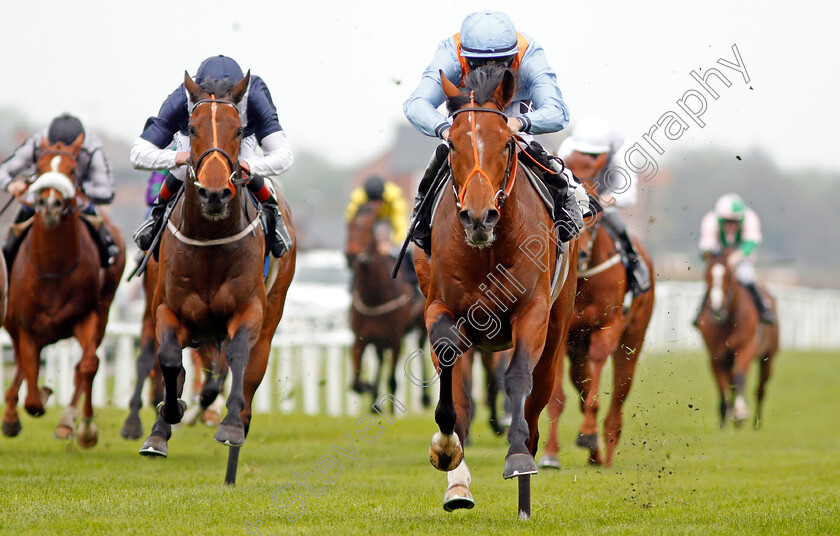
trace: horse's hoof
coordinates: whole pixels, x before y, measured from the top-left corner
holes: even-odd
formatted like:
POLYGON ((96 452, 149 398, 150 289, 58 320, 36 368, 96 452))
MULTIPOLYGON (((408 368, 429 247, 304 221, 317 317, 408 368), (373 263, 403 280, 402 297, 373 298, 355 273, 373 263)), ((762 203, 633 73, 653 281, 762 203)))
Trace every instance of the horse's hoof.
POLYGON ((448 488, 444 496, 443 507, 445 511, 449 512, 460 509, 473 509, 475 502, 468 487, 462 484, 454 484, 448 488))
POLYGON ((49 399, 49 398, 53 392, 51 388, 46 386, 42 386, 39 390, 39 396, 42 404, 45 408, 49 399))
POLYGON ((505 433, 505 429, 496 421, 498 420, 493 420, 491 419, 489 423, 491 428, 495 435, 500 436, 501 436, 505 433))
POLYGON ((139 416, 134 415, 130 415, 126 420, 120 432, 121 437, 127 440, 135 440, 141 438, 143 434, 142 429, 142 424, 139 416))
POLYGON ((757 414, 756 416, 753 423, 753 427, 755 430, 759 430, 761 428, 763 421, 757 414))
POLYGON ((587 434, 579 433, 575 444, 579 447, 594 450, 598 448, 599 442, 597 433, 593 434, 587 434))
POLYGON ((561 469, 561 465, 557 456, 553 455, 543 455, 540 460, 538 464, 540 468, 548 468, 557 470, 561 469))
POLYGON ((244 445, 245 440, 244 425, 239 425, 221 424, 214 438, 218 442, 230 446, 236 447, 244 445))
POLYGON ((518 453, 506 456, 503 477, 504 479, 508 479, 521 476, 537 474, 537 468, 535 460, 530 454, 518 453))
POLYGON ((177 399, 177 404, 172 407, 168 406, 165 402, 158 403, 158 413, 164 417, 164 422, 171 425, 180 423, 182 421, 187 405, 185 401, 181 399, 177 399))
POLYGON ((222 419, 221 415, 216 411, 212 409, 206 409, 202 417, 202 421, 206 426, 216 427, 220 426, 222 419))
POLYGON ((448 472, 456 469, 460 464, 463 459, 463 449, 457 434, 454 433, 447 435, 438 432, 434 434, 429 451, 429 459, 432 465, 437 469, 441 471, 448 472))
POLYGON ((20 432, 22 428, 20 421, 16 421, 12 422, 3 421, 2 426, 2 432, 4 436, 9 437, 16 437, 20 432))
POLYGON ((158 436, 149 436, 144 443, 139 452, 140 455, 154 457, 168 457, 168 444, 166 439, 158 436))
POLYGON ((74 431, 72 427, 63 424, 59 424, 56 428, 54 435, 54 439, 65 440, 72 439, 74 436, 74 431))
POLYGON ((81 422, 78 427, 76 440, 80 447, 85 448, 90 448, 96 445, 98 441, 98 431, 96 425, 91 422, 81 422))
POLYGON ((43 405, 39 400, 38 404, 26 404, 24 405, 26 412, 35 417, 39 417, 45 415, 45 409, 43 405))

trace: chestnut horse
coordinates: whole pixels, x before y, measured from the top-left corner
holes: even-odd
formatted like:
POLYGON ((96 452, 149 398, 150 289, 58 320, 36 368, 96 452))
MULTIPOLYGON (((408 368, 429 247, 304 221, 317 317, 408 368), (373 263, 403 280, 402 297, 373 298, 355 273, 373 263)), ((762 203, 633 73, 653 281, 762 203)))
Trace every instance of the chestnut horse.
MULTIPOLYGON (((566 345, 570 361, 570 378, 580 394, 581 408, 584 415, 576 445, 589 449, 589 463, 611 467, 622 428, 622 407, 628 396, 654 305, 654 281, 651 275, 651 288, 633 299, 628 310, 623 307, 624 297, 628 290, 627 272, 612 238, 600 221, 600 213, 579 236, 580 248, 578 254, 578 290, 566 345), (612 354, 614 369, 610 406, 604 425, 606 456, 602 459, 599 446, 597 417, 601 376, 606 361, 612 354)), ((566 397, 563 391, 563 367, 558 367, 552 396, 548 406, 550 425, 545 457, 540 460, 540 467, 559 468, 558 422, 565 405, 566 397)), ((634 243, 642 262, 646 262, 650 274, 654 273, 650 255, 634 237, 634 243)))
POLYGON ((119 253, 113 265, 106 269, 101 268, 98 250, 80 212, 80 205, 85 202, 75 183, 76 158, 84 140, 82 134, 71 144, 49 145, 46 139, 41 142, 37 163, 38 177, 28 190, 35 198, 35 214, 28 224, 32 225, 9 271, 9 307, 4 326, 13 340, 16 374, 6 395, 7 405, 3 420, 3 433, 8 436, 17 436, 21 428, 16 408, 19 388, 23 379, 27 381, 26 411, 35 416, 43 415, 45 402, 51 390, 37 387, 41 352, 45 346, 73 336, 83 349, 81 359, 75 368, 75 386, 71 401, 63 413, 55 433, 56 438, 66 439, 73 436, 78 402, 83 393, 82 419, 76 432, 79 446, 92 447, 98 440, 97 428, 93 422, 92 383, 99 366, 96 351, 104 336, 109 310, 125 265, 124 243, 120 231, 104 217, 95 224, 107 225, 119 249, 119 253))
MULTIPOLYGON (((121 436, 126 439, 139 439, 143 436, 142 425, 139 413, 142 405, 142 393, 146 378, 151 377, 153 388, 152 400, 154 407, 163 400, 163 383, 162 374, 156 358, 157 346, 151 308, 158 275, 158 262, 150 258, 143 275, 145 306, 141 326, 141 332, 139 341, 140 351, 136 364, 136 380, 135 389, 129 403, 130 412, 120 432, 121 436)), ((187 423, 192 425, 199 416, 203 417, 205 424, 216 426, 221 419, 220 413, 212 409, 207 412, 220 393, 228 370, 216 348, 208 347, 195 354, 196 380, 204 374, 205 378, 203 385, 198 387, 201 393, 197 410, 187 410, 187 423)))
MULTIPOLYGON (((370 392, 375 403, 379 398, 379 383, 387 350, 390 354, 391 364, 388 376, 388 387, 391 394, 396 392, 396 368, 405 335, 414 328, 419 330, 419 348, 424 347, 427 336, 423 316, 423 301, 416 292, 413 284, 404 278, 391 279, 390 272, 394 261, 390 253, 390 226, 377 223, 377 200, 361 206, 348 225, 348 234, 345 253, 353 273, 352 301, 350 311, 350 326, 355 337, 352 350, 354 380, 351 388, 357 393, 370 392), (379 362, 373 385, 361 380, 362 356, 367 345, 374 345, 379 362)), ((425 389, 422 394, 424 408, 431 404, 425 389)))
POLYGON ((431 258, 417 249, 415 263, 426 302, 425 318, 431 342, 433 363, 440 373, 440 398, 434 415, 440 431, 434 434, 429 452, 430 461, 435 468, 448 472, 448 488, 444 497, 444 509, 472 508, 474 503, 469 487, 471 478, 462 447, 468 436, 471 408, 460 366, 453 366, 460 355, 472 345, 492 352, 514 347, 505 376, 505 390, 512 404, 512 422, 508 435, 510 445, 505 459, 504 478, 520 477, 519 517, 530 517, 530 475, 538 472, 534 458, 538 445, 538 419, 551 394, 560 346, 566 335, 576 287, 576 266, 568 261, 577 255, 577 244, 573 240, 559 259, 553 220, 523 169, 517 167, 516 141, 507 126, 507 117, 502 112, 515 95, 515 78, 511 70, 495 67, 481 67, 469 73, 463 95, 440 71, 441 83, 453 121, 449 134, 451 177, 437 207, 432 231, 431 258), (552 293, 552 275, 567 271, 568 277, 560 276, 556 291, 552 293), (562 270, 555 271, 556 263, 562 263, 562 270))
MULTIPOLYGON (((754 427, 759 428, 762 421, 762 406, 767 382, 771 374, 772 360, 778 350, 779 336, 778 323, 768 325, 760 322, 757 310, 748 292, 737 280, 727 261, 729 251, 717 255, 707 254, 705 258, 707 263, 705 274, 707 297, 697 321, 697 325, 711 357, 711 363, 720 398, 719 412, 721 429, 725 426, 728 417, 732 418, 736 426, 740 426, 750 416, 744 393, 747 373, 751 362, 757 358, 760 367, 754 427)), ((764 289, 760 289, 775 314, 776 310, 775 300, 764 289)))
MULTIPOLYGON (((294 273, 296 250, 294 246, 280 259, 271 259, 267 279, 262 275, 266 251, 264 234, 259 218, 246 190, 238 160, 243 127, 237 106, 247 91, 250 73, 231 87, 219 89, 219 94, 206 93, 185 73, 184 84, 193 106, 189 123, 191 154, 183 197, 178 200, 161 241, 159 257, 159 274, 153 300, 152 313, 158 345, 158 358, 165 384, 164 397, 157 421, 141 450, 141 454, 166 455, 172 425, 181 422, 186 405, 180 398, 183 380, 182 348, 204 344, 218 345, 232 372, 232 387, 227 399, 227 412, 215 436, 216 441, 231 446, 226 482, 233 483, 239 447, 244 444, 251 420, 251 401, 266 371, 272 337, 282 316, 287 291, 294 273)), ((288 205, 282 197, 277 200, 281 210, 289 219, 289 231, 294 236, 288 205)))

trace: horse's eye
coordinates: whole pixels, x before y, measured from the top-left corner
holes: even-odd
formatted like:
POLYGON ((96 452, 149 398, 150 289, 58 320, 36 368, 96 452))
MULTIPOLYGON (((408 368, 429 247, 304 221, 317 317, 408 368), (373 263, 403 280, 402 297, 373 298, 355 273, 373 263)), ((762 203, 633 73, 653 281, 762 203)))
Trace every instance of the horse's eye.
POLYGON ((191 136, 195 136, 196 135, 196 131, 195 127, 191 124, 189 125, 188 126, 188 131, 191 136))
POLYGON ((242 137, 244 132, 244 129, 241 127, 237 129, 236 134, 237 137, 242 137))

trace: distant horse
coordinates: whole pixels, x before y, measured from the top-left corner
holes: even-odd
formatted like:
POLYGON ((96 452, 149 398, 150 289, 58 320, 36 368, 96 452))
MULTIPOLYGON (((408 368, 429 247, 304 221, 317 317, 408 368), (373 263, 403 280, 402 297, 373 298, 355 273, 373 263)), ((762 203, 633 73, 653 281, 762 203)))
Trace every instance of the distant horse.
POLYGON ((81 135, 71 144, 41 142, 37 168, 39 176, 28 190, 35 198, 35 216, 30 220, 31 226, 10 269, 9 286, 9 307, 4 326, 12 338, 16 365, 16 374, 6 395, 7 406, 3 421, 3 433, 8 436, 16 436, 22 429, 16 409, 19 388, 23 379, 27 381, 26 411, 35 416, 43 415, 45 404, 51 390, 37 387, 41 352, 44 347, 65 338, 74 337, 82 347, 82 357, 75 369, 75 387, 71 401, 63 413, 55 433, 57 439, 73 437, 78 402, 81 395, 85 395, 81 422, 76 432, 79 446, 92 447, 98 440, 97 428, 93 422, 92 383, 99 366, 96 351, 104 336, 109 310, 125 265, 125 251, 121 232, 104 217, 95 224, 107 225, 119 249, 114 264, 106 269, 101 268, 98 250, 78 208, 85 201, 75 185, 76 158, 83 142, 81 135))
MULTIPOLYGON (((589 463, 611 467, 622 428, 622 407, 629 393, 654 305, 654 281, 651 275, 651 288, 633 299, 629 309, 625 311, 623 305, 625 295, 628 290, 627 272, 612 238, 600 221, 600 215, 579 236, 578 271, 578 289, 567 342, 567 349, 571 364, 570 377, 580 394, 581 408, 584 415, 576 445, 590 449, 589 463), (604 425, 606 457, 602 459, 599 446, 597 418, 601 374, 606 361, 612 354, 614 367, 610 407, 604 425)), ((558 420, 567 400, 562 387, 563 367, 558 367, 552 396, 548 406, 550 426, 545 456, 540 460, 540 466, 559 468, 558 420)), ((642 261, 646 263, 650 274, 654 273, 650 255, 638 241, 633 239, 642 261)))
MULTIPOLYGON (((282 315, 287 291, 294 273, 296 250, 294 246, 280 259, 271 259, 266 280, 263 275, 265 239, 259 216, 247 193, 238 160, 243 127, 237 106, 245 94, 251 74, 217 95, 205 92, 185 73, 185 87, 193 106, 189 123, 191 153, 184 193, 175 206, 160 243, 159 270, 152 308, 152 312, 158 344, 158 358, 165 384, 164 400, 156 423, 141 450, 141 454, 166 456, 172 425, 182 421, 186 405, 180 398, 183 382, 182 348, 206 343, 219 345, 232 373, 232 387, 227 400, 227 412, 215 436, 216 441, 231 446, 227 482, 233 483, 230 468, 235 469, 239 446, 243 445, 250 425, 252 398, 265 373, 272 339, 282 315)), ((278 203, 283 214, 290 216, 288 205, 281 196, 278 203)), ((289 232, 295 235, 289 217, 289 232)))
POLYGON ((425 318, 433 351, 433 361, 440 374, 440 398, 434 415, 440 431, 434 435, 428 454, 435 468, 448 472, 448 488, 444 497, 444 509, 472 508, 474 503, 469 487, 472 478, 464 459, 463 442, 467 439, 471 411, 462 371, 455 361, 471 346, 495 352, 513 346, 513 355, 505 376, 505 389, 512 405, 512 423, 508 433, 510 446, 505 459, 504 478, 520 477, 519 513, 522 518, 530 517, 530 475, 538 472, 534 458, 538 445, 538 419, 550 396, 562 342, 566 335, 576 287, 576 266, 568 261, 577 255, 576 240, 560 250, 553 220, 536 190, 518 164, 517 143, 508 128, 504 110, 515 94, 515 77, 510 70, 484 66, 469 72, 463 93, 440 72, 441 82, 453 123, 449 132, 451 177, 439 199, 432 230, 431 258, 417 249, 415 263, 426 302, 425 318), (552 289, 552 278, 559 273, 558 284, 552 289))
MULTIPOLYGON (((720 397, 719 412, 721 429, 725 426, 728 417, 732 418, 738 427, 750 416, 744 393, 747 373, 751 362, 757 358, 760 369, 754 427, 759 428, 762 421, 762 407, 767 382, 771 373, 772 361, 778 349, 779 339, 778 323, 768 325, 760 322, 757 310, 747 290, 737 281, 727 261, 729 251, 715 255, 707 254, 705 277, 708 297, 698 318, 697 326, 709 351, 713 373, 715 377, 720 397)), ((764 288, 760 288, 775 314, 776 310, 775 301, 764 288)))
MULTIPOLYGON (((356 393, 371 392, 374 403, 379 397, 379 386, 386 350, 390 352, 391 364, 387 379, 390 394, 396 392, 396 368, 405 335, 415 329, 419 330, 419 348, 424 347, 427 336, 423 315, 423 299, 416 293, 413 283, 402 277, 391 279, 390 272, 394 261, 390 253, 390 228, 386 225, 377 225, 377 200, 361 206, 348 225, 348 236, 345 251, 353 276, 352 301, 350 311, 350 326, 355 336, 352 351, 353 372, 354 376, 352 388, 356 393), (361 380, 362 358, 367 345, 374 345, 379 362, 372 385, 361 380)), ((424 390, 422 395, 424 408, 430 404, 429 396, 424 390)))
MULTIPOLYGON (((145 296, 145 306, 141 325, 140 344, 140 352, 136 364, 136 380, 135 389, 129 403, 130 412, 120 432, 121 436, 126 439, 139 439, 143 436, 142 424, 139 413, 142 405, 142 393, 146 378, 151 378, 153 387, 152 403, 154 407, 163 400, 163 384, 162 373, 156 359, 157 346, 151 308, 158 275, 158 262, 150 258, 143 276, 143 281, 145 296)), ((216 347, 208 346, 196 355, 197 377, 205 376, 197 411, 192 418, 193 422, 200 416, 204 417, 204 423, 216 426, 222 418, 215 410, 205 413, 221 392, 228 369, 216 347)))
MULTIPOLYGON (((509 352, 491 352, 478 350, 485 375, 485 381, 484 385, 486 401, 489 412, 489 426, 495 434, 501 436, 507 428, 509 421, 505 423, 505 419, 508 415, 499 416, 497 404, 499 392, 502 386, 501 376, 508 362, 509 352)), ((473 391, 473 362, 476 351, 471 348, 464 352, 459 359, 459 363, 465 384, 465 391, 470 395, 473 391)))

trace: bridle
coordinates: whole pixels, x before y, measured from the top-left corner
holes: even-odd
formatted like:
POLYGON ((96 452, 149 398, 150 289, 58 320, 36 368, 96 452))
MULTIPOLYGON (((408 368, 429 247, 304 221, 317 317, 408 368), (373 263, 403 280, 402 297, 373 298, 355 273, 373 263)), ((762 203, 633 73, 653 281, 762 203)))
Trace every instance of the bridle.
POLYGON ((226 151, 219 146, 218 139, 216 115, 217 109, 217 104, 223 104, 232 107, 236 112, 238 118, 239 116, 239 111, 236 105, 228 100, 216 98, 214 93, 209 99, 202 99, 195 103, 193 110, 203 104, 211 104, 213 145, 202 153, 193 163, 192 156, 191 156, 187 166, 189 176, 196 187, 201 187, 202 165, 207 161, 218 159, 224 163, 231 172, 228 180, 232 188, 235 194, 235 186, 247 183, 250 179, 250 177, 243 178, 239 162, 234 160, 226 151))
MULTIPOLYGON (((500 110, 494 108, 476 107, 474 97, 474 91, 470 91, 470 106, 458 110, 452 113, 453 118, 462 113, 470 113, 473 155, 475 164, 459 193, 453 181, 452 186, 458 209, 462 209, 463 201, 467 187, 472 178, 477 175, 483 178, 494 188, 493 184, 486 172, 481 167, 478 154, 475 113, 480 112, 492 113, 502 116, 507 123, 507 116, 500 110)), ((506 145, 509 152, 505 175, 501 187, 494 196, 494 204, 497 210, 503 205, 512 190, 516 180, 518 157, 517 159, 515 137, 511 136, 506 145)), ((449 162, 451 169, 451 153, 450 151, 449 162)))

